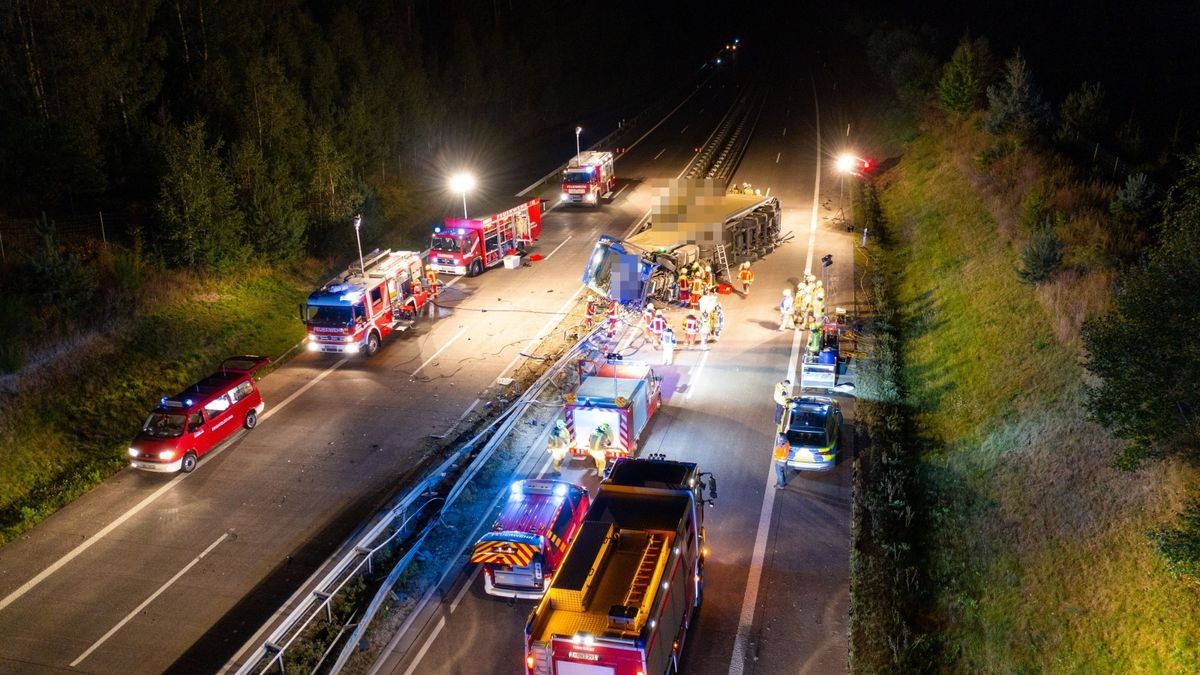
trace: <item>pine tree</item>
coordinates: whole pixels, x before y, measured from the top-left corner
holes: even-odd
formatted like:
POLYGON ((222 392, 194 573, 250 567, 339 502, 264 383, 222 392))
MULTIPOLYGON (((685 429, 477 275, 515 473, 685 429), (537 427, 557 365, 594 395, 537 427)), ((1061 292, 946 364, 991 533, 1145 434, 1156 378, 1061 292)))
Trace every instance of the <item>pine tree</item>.
POLYGON ((941 108, 950 114, 967 114, 978 108, 984 93, 984 81, 975 44, 967 37, 962 37, 949 62, 944 65, 942 75, 938 85, 938 95, 941 108))
POLYGON ((165 229, 164 256, 173 263, 196 269, 220 269, 245 257, 243 214, 236 209, 234 187, 220 156, 221 140, 208 145, 203 120, 187 124, 182 133, 169 133, 165 150, 167 170, 162 181, 158 207, 165 229))
POLYGON ((1005 63, 1003 81, 987 88, 989 107, 985 122, 986 129, 992 134, 1011 133, 1024 140, 1030 139, 1044 127, 1049 117, 1049 107, 1042 98, 1023 57, 1018 52, 1005 63))

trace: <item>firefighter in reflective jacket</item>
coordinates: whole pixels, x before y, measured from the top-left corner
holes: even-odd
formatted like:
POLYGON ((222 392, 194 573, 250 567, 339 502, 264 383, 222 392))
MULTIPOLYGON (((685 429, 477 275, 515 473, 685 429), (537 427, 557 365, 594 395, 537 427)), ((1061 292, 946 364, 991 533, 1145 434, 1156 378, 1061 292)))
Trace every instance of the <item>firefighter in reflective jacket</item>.
POLYGON ((567 428, 565 421, 560 419, 556 423, 548 439, 547 451, 549 452, 552 458, 552 471, 555 473, 560 473, 563 462, 567 454, 570 444, 570 434, 567 428))
POLYGON ((434 298, 438 297, 439 290, 437 270, 430 266, 426 266, 425 273, 426 284, 429 288, 434 298))
POLYGON ((695 345, 697 340, 700 324, 695 314, 689 314, 684 321, 684 331, 687 343, 690 346, 695 345))
POLYGON ((587 300, 585 312, 585 329, 589 331, 594 327, 594 318, 596 311, 596 301, 593 296, 589 296, 587 300))
POLYGON ((606 467, 607 462, 606 457, 606 448, 611 445, 613 441, 611 429, 609 423, 602 423, 593 431, 589 439, 589 448, 588 453, 593 459, 595 463, 598 476, 603 477, 606 467))
POLYGON ((653 339, 652 330, 652 324, 655 313, 655 308, 652 303, 648 303, 642 313, 642 325, 641 327, 644 335, 649 338, 653 339))
POLYGON ((608 316, 607 337, 611 340, 614 336, 619 318, 619 305, 615 298, 609 301, 608 316))
POLYGON ((754 274, 749 261, 744 261, 741 266, 738 274, 738 278, 742 286, 743 291, 743 295, 749 295, 750 288, 754 280, 754 274))
POLYGON ((679 301, 681 305, 685 307, 690 304, 690 296, 691 282, 688 276, 686 267, 679 272, 678 282, 679 292, 679 301))
POLYGON ((667 322, 661 310, 656 310, 650 325, 650 329, 651 335, 656 346, 660 346, 663 333, 667 326, 667 322))

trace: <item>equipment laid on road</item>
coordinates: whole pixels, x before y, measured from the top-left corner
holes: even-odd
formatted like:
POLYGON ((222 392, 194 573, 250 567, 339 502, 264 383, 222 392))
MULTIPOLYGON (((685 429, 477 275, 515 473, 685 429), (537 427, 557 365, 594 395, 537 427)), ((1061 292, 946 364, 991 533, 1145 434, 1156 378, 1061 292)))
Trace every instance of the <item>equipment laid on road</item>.
POLYGON ((225 359, 217 371, 172 397, 164 396, 157 407, 150 413, 128 451, 133 468, 158 472, 192 472, 201 457, 229 437, 239 428, 253 429, 265 406, 252 374, 270 362, 268 357, 246 355, 225 359))
POLYGON ((601 199, 610 196, 615 184, 615 178, 612 152, 584 151, 572 158, 563 173, 562 190, 560 199, 563 204, 582 204, 594 206, 598 205, 601 199))
POLYGON ((485 592, 494 596, 524 599, 540 599, 543 595, 581 526, 590 502, 587 490, 581 486, 567 482, 550 480, 522 480, 512 484, 508 498, 490 532, 482 536, 472 550, 470 562, 482 565, 485 592))
POLYGON ((812 360, 806 358, 801 365, 800 380, 800 389, 823 389, 830 394, 839 383, 841 375, 846 372, 850 357, 842 353, 841 344, 841 332, 846 323, 846 310, 840 307, 835 309, 835 317, 833 321, 827 321, 818 326, 819 342, 816 358, 812 360))
POLYGON ((525 671, 527 675, 636 674, 678 672, 680 657, 702 597, 706 552, 703 513, 705 489, 715 498, 715 479, 705 483, 695 464, 657 459, 623 459, 615 464, 608 480, 602 482, 579 533, 546 594, 531 614, 525 626, 525 671))
POLYGON ((424 272, 420 254, 413 252, 376 249, 362 259, 361 266, 353 265, 309 295, 306 305, 300 306, 300 316, 308 331, 308 349, 312 351, 343 353, 364 353, 369 356, 377 351, 383 338, 395 331, 402 331, 412 326, 421 312, 433 298, 434 292, 422 282, 424 272))
POLYGON ((443 225, 434 227, 429 254, 429 264, 434 270, 451 274, 474 276, 480 274, 487 268, 501 264, 506 256, 513 254, 521 255, 540 237, 541 225, 542 199, 535 198, 500 213, 481 219, 446 219, 443 225))
POLYGON ((572 440, 571 453, 578 456, 588 455, 592 450, 589 443, 594 431, 607 423, 610 433, 602 436, 610 440, 600 448, 606 457, 621 457, 635 454, 638 439, 648 423, 661 405, 660 378, 648 364, 633 362, 580 360, 579 365, 580 384, 565 396, 564 417, 572 440))
MULTIPOLYGON (((585 267, 582 282, 597 293, 617 298, 622 304, 643 304, 651 297, 669 302, 671 288, 682 269, 701 260, 716 261, 721 271, 726 272, 728 262, 756 259, 771 251, 780 243, 781 207, 777 198, 754 195, 726 194, 711 180, 677 180, 660 193, 651 212, 651 225, 624 241, 609 235, 601 235, 585 267)), ((700 290, 693 282, 692 295, 700 290)))

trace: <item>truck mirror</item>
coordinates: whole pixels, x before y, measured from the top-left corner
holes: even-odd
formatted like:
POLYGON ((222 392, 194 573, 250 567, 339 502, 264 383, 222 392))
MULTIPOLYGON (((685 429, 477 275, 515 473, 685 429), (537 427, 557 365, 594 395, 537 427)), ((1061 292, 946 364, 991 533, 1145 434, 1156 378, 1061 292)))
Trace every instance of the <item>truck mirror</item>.
POLYGON ((717 484, 715 476, 709 475, 708 488, 712 500, 714 500, 718 497, 717 490, 717 484))

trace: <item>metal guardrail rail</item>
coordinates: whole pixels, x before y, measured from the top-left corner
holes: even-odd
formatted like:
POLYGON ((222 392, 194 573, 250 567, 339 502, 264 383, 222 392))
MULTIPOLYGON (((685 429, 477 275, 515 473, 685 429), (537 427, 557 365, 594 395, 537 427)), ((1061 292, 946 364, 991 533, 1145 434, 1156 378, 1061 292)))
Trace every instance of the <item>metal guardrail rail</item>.
MULTIPOLYGON (((379 608, 389 587, 411 562, 414 555, 444 509, 453 503, 472 478, 488 460, 497 446, 513 431, 522 414, 555 376, 590 343, 591 333, 573 345, 500 415, 467 441, 417 483, 394 505, 377 518, 374 523, 347 545, 339 556, 325 565, 330 569, 298 599, 294 596, 290 604, 296 604, 263 642, 255 647, 236 670, 237 675, 285 671, 286 651, 322 616, 332 619, 332 603, 351 581, 376 573, 375 567, 391 558, 399 557, 346 644, 354 646, 379 608), (455 467, 477 450, 468 465, 460 470, 455 467), (477 444, 490 434, 482 448, 477 444)), ((349 649, 345 649, 339 657, 335 670, 349 657, 349 649)))

